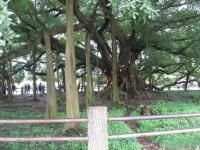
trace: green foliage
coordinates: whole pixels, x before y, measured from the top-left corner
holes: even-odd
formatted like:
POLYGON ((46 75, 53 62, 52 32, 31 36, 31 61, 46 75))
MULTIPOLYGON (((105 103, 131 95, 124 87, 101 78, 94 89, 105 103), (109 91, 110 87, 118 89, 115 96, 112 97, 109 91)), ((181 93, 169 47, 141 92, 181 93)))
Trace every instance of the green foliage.
POLYGON ((107 81, 105 76, 103 75, 97 75, 93 77, 94 83, 97 85, 101 85, 106 84, 107 81))
MULTIPOLYGON (((159 131, 166 130, 181 129, 198 128, 200 125, 200 119, 198 118, 182 118, 180 119, 172 119, 158 120, 154 120, 138 121, 139 127, 139 132, 144 132, 159 131)), ((169 135, 165 135, 153 137, 150 139, 154 142, 158 144, 162 147, 171 148, 194 148, 198 146, 196 145, 199 145, 200 134, 198 133, 194 133, 190 134, 185 134, 169 135)), ((156 101, 152 106, 154 109, 154 111, 160 114, 177 114, 182 113, 180 114, 187 113, 195 113, 200 111, 200 106, 195 104, 190 101, 156 101)), ((132 112, 130 116, 134 116, 138 115, 136 112, 132 112)))
POLYGON ((88 17, 91 15, 94 8, 97 2, 97 0, 80 0, 81 11, 85 14, 83 15, 86 15, 88 17))
POLYGON ((151 19, 156 15, 157 15, 158 12, 159 11, 154 9, 150 1, 142 0, 125 0, 121 1, 115 0, 111 0, 111 4, 113 8, 114 14, 118 16, 116 17, 125 16, 128 18, 131 18, 136 19, 136 17, 139 17, 145 21, 147 19, 151 19))
POLYGON ((13 75, 12 78, 12 82, 16 83, 20 83, 24 80, 25 76, 24 70, 23 70, 18 73, 13 75))
POLYGON ((0 46, 5 46, 6 44, 6 42, 11 42, 11 41, 15 36, 14 32, 12 31, 14 30, 11 30, 10 26, 12 23, 12 19, 10 17, 13 13, 7 9, 7 4, 9 1, 6 2, 2 0, 0 2, 0 46))

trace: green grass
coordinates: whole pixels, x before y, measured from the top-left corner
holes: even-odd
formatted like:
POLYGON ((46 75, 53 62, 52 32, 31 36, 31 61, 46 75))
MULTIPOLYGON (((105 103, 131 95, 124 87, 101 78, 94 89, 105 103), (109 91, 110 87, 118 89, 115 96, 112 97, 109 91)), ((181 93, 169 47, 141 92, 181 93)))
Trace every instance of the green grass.
MULTIPOLYGON (((58 124, 54 125, 42 124, 44 125, 0 125, 0 136, 7 137, 35 137, 56 136, 63 136, 61 133, 63 125, 62 124, 58 124)), ((87 150, 87 143, 85 142, 32 142, 28 143, 16 142, 12 142, 8 143, 0 143, 0 150, 56 150, 87 150)), ((5 109, 1 108, 0 111, 0 118, 3 119, 18 119, 38 118, 42 118, 46 117, 43 114, 31 112, 28 110, 21 108, 13 110, 14 109, 5 109)), ((141 146, 137 143, 136 143, 135 139, 126 139, 124 140, 110 140, 109 143, 109 150, 139 150, 141 146)), ((109 123, 108 128, 109 134, 116 134, 131 133, 132 131, 128 126, 128 125, 123 122, 111 122, 113 123, 109 123)), ((115 107, 110 110, 109 111, 109 116, 123 116, 125 111, 125 108, 121 107, 115 107)), ((86 136, 87 132, 87 123, 80 124, 85 130, 78 134, 71 132, 70 136, 86 136)), ((81 117, 86 117, 87 115, 85 111, 81 112, 81 117)), ((64 113, 59 113, 59 118, 64 118, 64 113)), ((68 135, 66 134, 65 136, 69 136, 69 133, 68 135)))
MULTIPOLYGON (((110 140, 109 143, 109 150, 140 150, 141 148, 141 146, 137 143, 135 142, 135 138, 131 138, 133 139, 128 139, 110 140)), ((112 122, 108 124, 108 129, 109 135, 116 134, 125 134, 132 133, 132 131, 126 123, 119 121, 117 122, 112 122)), ((109 117, 117 117, 124 116, 124 113, 126 109, 122 107, 116 107, 110 110, 109 111, 109 117)))
MULTIPOLYGON (((61 133, 63 126, 62 124, 51 125, 47 124, 39 125, 0 125, 0 136, 7 137, 19 137, 60 136, 86 136, 87 132, 87 123, 80 124, 85 129, 79 133, 74 133, 73 131, 69 132, 65 135, 61 133)), ((27 143, 13 142, 11 143, 0 143, 0 150, 53 150, 87 150, 87 143, 83 142, 35 142, 27 143)), ((147 132, 177 129, 200 128, 200 118, 183 118, 181 119, 152 120, 142 121, 138 121, 138 132, 147 132)), ((176 148, 180 149, 183 148, 194 148, 200 145, 200 133, 194 133, 190 134, 165 135, 153 137, 149 138, 155 143, 158 144, 162 147, 175 149, 176 148)), ((160 100, 153 103, 150 107, 152 107, 155 114, 170 114, 189 113, 193 113, 200 112, 200 106, 198 101, 189 100, 179 101, 164 101, 160 100)), ((25 108, 20 108, 16 109, 12 108, 0 108, 0 119, 16 119, 45 118, 44 114, 36 112, 32 112, 25 108)), ((109 150, 138 150, 142 147, 133 139, 113 140, 109 140, 109 150)), ((123 134, 132 133, 132 131, 126 123, 122 122, 112 122, 108 124, 108 129, 109 135, 116 134, 123 134)), ((126 111, 125 107, 119 106, 115 106, 109 110, 109 116, 117 117, 118 116, 124 116, 125 111, 126 111)), ((176 93, 198 98, 200 96, 200 92, 194 91, 188 92, 178 92, 176 93)), ((83 109, 80 117, 87 117, 87 113, 83 109)), ((135 111, 130 114, 133 116, 139 116, 138 112, 135 111)), ((59 113, 59 118, 64 118, 66 114, 62 113, 59 113)))
POLYGON ((164 91, 162 92, 167 93, 174 94, 187 97, 195 98, 199 98, 200 96, 200 91, 198 90, 183 91, 175 91, 171 90, 173 91, 164 91))
MULTIPOLYGON (((158 120, 154 120, 138 121, 139 126, 138 131, 139 132, 143 132, 160 131, 165 130, 182 129, 195 128, 199 128, 200 126, 200 118, 181 118, 177 119, 172 119, 158 120)), ((190 134, 186 134, 170 135, 165 135, 153 137, 150 139, 154 142, 158 144, 162 147, 169 148, 193 148, 197 147, 200 143, 200 133, 194 133, 190 134)), ((189 113, 193 113, 200 112, 200 105, 196 103, 192 103, 191 101, 158 101, 151 105, 156 113, 161 114, 168 114, 189 113)), ((139 114, 136 112, 132 112, 131 116, 135 116, 139 114)))

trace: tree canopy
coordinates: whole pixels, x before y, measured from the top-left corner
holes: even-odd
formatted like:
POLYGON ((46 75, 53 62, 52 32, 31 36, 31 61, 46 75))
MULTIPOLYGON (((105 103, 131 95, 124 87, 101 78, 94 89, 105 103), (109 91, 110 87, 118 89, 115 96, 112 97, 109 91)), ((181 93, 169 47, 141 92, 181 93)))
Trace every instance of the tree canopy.
MULTIPOLYGON (((198 1, 194 0, 128 0, 124 1, 112 0, 74 0, 73 8, 74 18, 74 38, 76 58, 76 69, 85 69, 85 54, 86 50, 85 37, 85 33, 91 34, 91 62, 93 70, 98 66, 106 76, 112 76, 112 58, 111 29, 111 21, 114 20, 113 28, 115 32, 114 37, 117 42, 117 69, 120 77, 118 83, 121 90, 127 90, 128 87, 134 87, 131 93, 138 94, 145 89, 148 89, 149 83, 153 87, 158 90, 157 84, 163 86, 160 90, 177 82, 177 81, 186 77, 188 72, 198 81, 200 48, 199 42, 200 18, 200 5, 198 1), (174 77, 169 79, 169 74, 174 77), (153 79, 151 83, 148 80, 153 79)), ((58 52, 61 61, 56 68, 56 59, 54 59, 54 71, 63 67, 64 65, 65 42, 67 38, 65 35, 66 31, 66 19, 65 10, 66 4, 64 0, 13 0, 8 2, 1 1, 1 8, 0 19, 1 26, 0 31, 1 45, 5 45, 5 41, 13 38, 14 31, 19 37, 15 38, 14 43, 11 48, 12 50, 12 59, 18 62, 12 71, 14 75, 23 70, 31 71, 33 63, 37 63, 36 72, 37 75, 45 75, 46 71, 45 67, 39 67, 43 64, 44 54, 44 40, 42 32, 47 29, 50 35, 51 46, 55 57, 58 52), (36 48, 36 62, 29 61, 31 57, 30 52, 36 48), (26 57, 28 61, 24 64, 18 60, 22 57, 26 57)), ((10 51, 7 51, 1 54, 0 64, 9 56, 10 51)))

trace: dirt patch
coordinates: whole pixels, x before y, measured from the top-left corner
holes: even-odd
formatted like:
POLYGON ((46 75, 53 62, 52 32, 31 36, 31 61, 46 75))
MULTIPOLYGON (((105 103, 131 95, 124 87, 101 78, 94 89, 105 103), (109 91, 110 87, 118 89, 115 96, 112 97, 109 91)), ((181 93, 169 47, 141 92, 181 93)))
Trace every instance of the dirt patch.
POLYGON ((159 146, 151 142, 148 138, 144 137, 139 137, 141 138, 137 138, 137 142, 141 144, 142 146, 142 150, 170 150, 168 149, 159 147, 159 146))
MULTIPOLYGON (((46 105, 47 99, 46 95, 40 96, 42 95, 38 95, 36 100, 33 100, 33 96, 31 95, 15 95, 12 97, 12 101, 10 103, 7 97, 0 99, 0 108, 11 108, 26 107, 26 108, 31 110, 32 111, 40 112, 44 112, 46 108, 46 105)), ((58 100, 58 111, 62 112, 65 111, 65 98, 61 99, 63 100, 58 100)), ((79 97, 80 105, 81 107, 85 106, 85 99, 84 101, 85 94, 83 93, 79 93, 79 97)))
MULTIPOLYGON (((160 146, 153 143, 148 139, 150 138, 143 137, 139 137, 138 139, 137 137, 137 142, 142 145, 142 149, 140 150, 170 150, 168 149, 167 149, 159 147, 160 146)), ((127 123, 129 126, 133 131, 135 133, 137 132, 138 124, 135 122, 127 122, 127 123)))

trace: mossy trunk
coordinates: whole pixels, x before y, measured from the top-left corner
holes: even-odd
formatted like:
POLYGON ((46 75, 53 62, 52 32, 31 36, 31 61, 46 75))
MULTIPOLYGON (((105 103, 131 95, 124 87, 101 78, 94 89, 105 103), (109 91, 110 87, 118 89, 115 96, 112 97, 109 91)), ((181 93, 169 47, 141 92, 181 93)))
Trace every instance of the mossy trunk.
POLYGON ((65 68, 63 67, 61 67, 62 74, 63 80, 63 84, 64 92, 66 92, 66 87, 65 74, 65 68))
POLYGON ((8 95, 8 99, 11 103, 12 99, 12 87, 10 77, 9 78, 7 81, 8 89, 7 87, 8 95))
POLYGON ((59 67, 58 69, 59 63, 59 53, 57 53, 56 56, 56 70, 57 82, 58 88, 59 86, 60 83, 59 82, 59 67))
POLYGON ((113 25, 114 21, 112 19, 111 26, 111 32, 112 48, 112 99, 114 103, 119 102, 119 94, 117 82, 117 45, 115 37, 115 31, 113 27, 113 25))
POLYGON ((185 86, 184 87, 184 91, 187 91, 188 90, 188 86, 190 74, 188 73, 186 77, 185 86))
POLYGON ((81 92, 85 92, 85 73, 82 77, 82 83, 81 88, 81 92))
POLYGON ((1 85, 0 95, 3 95, 4 86, 5 80, 5 68, 6 64, 5 61, 2 65, 2 69, 0 70, 2 70, 1 75, 1 84, 0 87, 1 85))
POLYGON ((91 64, 90 57, 91 50, 90 45, 90 40, 91 38, 89 33, 86 33, 86 65, 87 77, 87 81, 86 96, 86 106, 88 107, 93 105, 94 103, 93 87, 92 78, 91 64))
POLYGON ((139 96, 137 97, 141 98, 146 96, 146 92, 144 83, 139 77, 136 66, 135 61, 135 57, 133 56, 132 55, 128 65, 127 70, 127 85, 126 83, 128 97, 132 97, 139 96))
POLYGON ((149 77, 149 85, 148 89, 151 91, 153 91, 153 76, 151 74, 149 77))
POLYGON ((121 90, 126 92, 128 97, 131 98, 138 97, 142 98, 143 96, 147 96, 147 90, 145 88, 145 81, 141 80, 139 76, 138 71, 136 66, 135 61, 136 60, 134 55, 130 52, 127 57, 128 64, 122 65, 124 64, 118 64, 118 68, 120 69, 118 72, 118 88, 121 90))
POLYGON ((12 63, 10 59, 9 66, 9 76, 7 81, 8 87, 8 96, 10 103, 12 100, 12 84, 11 86, 12 82, 12 63))
POLYGON ((43 34, 44 34, 44 38, 46 51, 46 62, 47 78, 47 117, 50 118, 56 118, 57 114, 57 103, 55 87, 55 81, 53 67, 53 54, 52 54, 50 38, 49 33, 46 31, 44 31, 43 34))
MULTIPOLYGON (((74 17, 73 12, 73 0, 66 0, 66 10, 67 28, 67 36, 65 54, 65 69, 66 87, 66 117, 69 118, 80 118, 79 103, 77 87, 76 82, 76 76, 75 72, 76 72, 75 56, 74 37, 73 18, 74 17)), ((70 128, 78 128, 79 126, 79 124, 73 123, 66 123, 64 127, 63 131, 65 131, 70 128)))
POLYGON ((36 101, 37 100, 36 89, 37 88, 36 85, 36 72, 35 74, 36 68, 36 50, 35 48, 32 52, 33 66, 32 72, 33 80, 33 100, 36 101))

